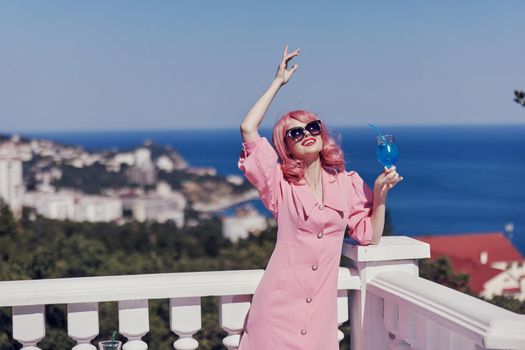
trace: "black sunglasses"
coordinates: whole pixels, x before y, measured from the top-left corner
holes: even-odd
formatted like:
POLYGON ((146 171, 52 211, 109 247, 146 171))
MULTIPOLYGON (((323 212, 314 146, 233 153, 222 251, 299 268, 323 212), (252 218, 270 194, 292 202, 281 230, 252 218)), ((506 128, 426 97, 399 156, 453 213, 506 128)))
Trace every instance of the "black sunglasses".
POLYGON ((305 130, 309 132, 310 135, 315 136, 319 135, 322 131, 321 122, 320 120, 315 120, 311 122, 310 122, 303 127, 295 127, 291 128, 286 131, 286 136, 291 138, 294 142, 300 142, 305 136, 305 130))

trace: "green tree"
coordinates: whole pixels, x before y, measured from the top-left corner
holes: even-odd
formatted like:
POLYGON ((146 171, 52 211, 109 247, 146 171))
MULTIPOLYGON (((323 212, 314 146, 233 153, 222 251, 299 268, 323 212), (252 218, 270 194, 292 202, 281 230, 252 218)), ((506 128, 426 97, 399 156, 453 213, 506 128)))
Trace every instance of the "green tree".
POLYGON ((525 300, 520 300, 514 297, 508 296, 498 295, 489 299, 483 298, 482 299, 493 304, 501 307, 513 312, 521 314, 525 314, 525 300))
POLYGON ((420 260, 420 275, 421 277, 467 294, 473 295, 473 293, 468 286, 469 277, 467 274, 455 273, 453 270, 448 257, 444 256, 435 260, 427 259, 420 260))
POLYGON ((20 233, 19 228, 17 222, 12 213, 7 203, 0 198, 0 267, 2 264, 2 262, 7 262, 12 254, 16 254, 15 248, 16 243, 19 238, 20 233))
POLYGON ((9 206, 1 197, 0 199, 0 237, 5 236, 15 237, 19 231, 17 223, 9 206))

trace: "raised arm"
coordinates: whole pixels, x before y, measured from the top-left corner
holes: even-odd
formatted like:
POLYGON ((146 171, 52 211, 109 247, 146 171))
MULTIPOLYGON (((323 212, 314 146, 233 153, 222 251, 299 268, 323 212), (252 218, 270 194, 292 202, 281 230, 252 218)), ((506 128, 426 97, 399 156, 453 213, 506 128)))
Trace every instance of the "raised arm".
POLYGON ((289 54, 287 45, 286 44, 281 61, 277 70, 276 75, 270 86, 249 111, 242 122, 240 128, 243 142, 253 141, 259 137, 258 129, 273 99, 281 87, 288 82, 295 71, 299 67, 295 63, 289 70, 287 66, 289 61, 294 57, 298 55, 300 50, 298 49, 289 54))

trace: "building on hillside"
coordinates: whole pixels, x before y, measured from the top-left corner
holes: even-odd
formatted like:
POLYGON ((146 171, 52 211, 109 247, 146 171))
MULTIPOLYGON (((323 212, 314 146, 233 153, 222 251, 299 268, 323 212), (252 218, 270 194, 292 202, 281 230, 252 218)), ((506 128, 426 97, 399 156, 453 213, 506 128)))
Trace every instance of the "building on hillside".
POLYGON ((150 185, 154 185, 157 181, 157 170, 154 163, 151 159, 151 151, 147 148, 142 147, 135 150, 134 155, 135 160, 134 162, 134 166, 129 167, 126 171, 126 175, 128 179, 131 183, 136 184, 143 186, 150 185))
POLYGON ((151 152, 148 148, 144 147, 139 147, 141 148, 137 148, 134 152, 135 161, 135 165, 139 167, 149 166, 152 162, 151 157, 151 152))
POLYGON ((185 224, 185 212, 187 201, 184 195, 180 192, 172 190, 170 185, 162 181, 157 184, 155 192, 140 195, 133 193, 126 194, 121 196, 123 202, 124 210, 130 211, 133 218, 139 222, 152 221, 163 223, 169 221, 173 221, 178 228, 182 228, 185 224))
POLYGON ((149 165, 145 165, 141 167, 136 166, 130 167, 126 170, 126 175, 129 182, 133 184, 137 184, 142 186, 153 185, 157 182, 157 173, 156 169, 152 163, 149 165))
POLYGON ((182 228, 184 225, 184 206, 182 206, 180 201, 173 199, 156 196, 145 196, 136 198, 133 202, 132 208, 133 218, 139 222, 150 221, 154 221, 162 223, 169 221, 173 221, 178 228, 182 228))
POLYGON ((122 202, 119 198, 95 195, 83 195, 76 201, 75 210, 75 221, 102 222, 109 222, 119 220, 123 215, 123 207, 122 202))
POLYGON ((237 175, 228 175, 226 178, 227 181, 232 184, 238 186, 243 184, 245 180, 244 181, 244 177, 237 175))
POLYGON ((119 172, 121 169, 123 165, 125 165, 129 167, 134 165, 135 163, 135 158, 134 153, 128 152, 124 152, 126 153, 118 153, 113 156, 113 158, 109 159, 106 164, 106 168, 108 171, 119 172))
POLYGON ((251 205, 245 205, 237 207, 234 216, 228 216, 222 217, 222 222, 223 236, 236 243, 239 239, 245 239, 251 234, 257 236, 268 227, 268 221, 266 217, 262 215, 251 205))
POLYGON ((32 208, 40 215, 49 219, 62 220, 75 220, 75 197, 74 193, 67 191, 54 192, 32 191, 27 191, 24 196, 24 206, 32 208))
POLYGON ((217 170, 213 167, 187 167, 185 170, 187 173, 202 176, 216 176, 217 174, 217 170))
POLYGON ((7 143, 9 144, 16 149, 17 156, 21 159, 22 162, 29 161, 33 158, 33 153, 30 145, 27 143, 22 142, 20 135, 16 134, 12 134, 10 139, 7 143))
POLYGON ((161 155, 156 161, 156 165, 158 169, 162 170, 169 173, 174 171, 175 167, 175 165, 173 161, 166 155, 161 155))
POLYGON ((0 196, 9 206, 15 217, 21 217, 22 211, 22 205, 24 190, 22 161, 18 154, 16 147, 10 143, 0 144, 0 196))
POLYGON ((84 221, 93 222, 106 222, 115 221, 122 218, 123 210, 122 202, 118 197, 113 197, 94 195, 86 195, 79 192, 65 190, 57 192, 39 192, 33 191, 27 192, 24 196, 24 205, 35 209, 38 214, 51 219, 62 220, 68 220, 80 222, 84 221))
POLYGON ((515 297, 521 300, 525 300, 525 259, 506 237, 503 233, 496 232, 494 233, 464 234, 460 235, 432 236, 421 236, 415 238, 430 244, 432 259, 442 256, 448 256, 453 269, 457 273, 464 273, 469 275, 469 287, 480 296, 488 298, 497 295, 503 295, 515 297))

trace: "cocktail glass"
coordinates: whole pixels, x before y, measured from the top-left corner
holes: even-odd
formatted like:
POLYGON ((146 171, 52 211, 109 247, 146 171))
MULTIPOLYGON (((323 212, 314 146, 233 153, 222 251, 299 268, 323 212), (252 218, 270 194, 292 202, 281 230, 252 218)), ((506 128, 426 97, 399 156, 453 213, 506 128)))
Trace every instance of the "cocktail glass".
POLYGON ((104 340, 106 341, 101 341, 97 344, 99 344, 99 350, 121 350, 122 344, 122 342, 121 341, 111 340, 104 340))
POLYGON ((382 164, 388 168, 395 164, 399 157, 399 153, 397 148, 395 144, 395 138, 394 134, 387 134, 376 137, 377 143, 377 148, 376 153, 378 161, 382 164))

